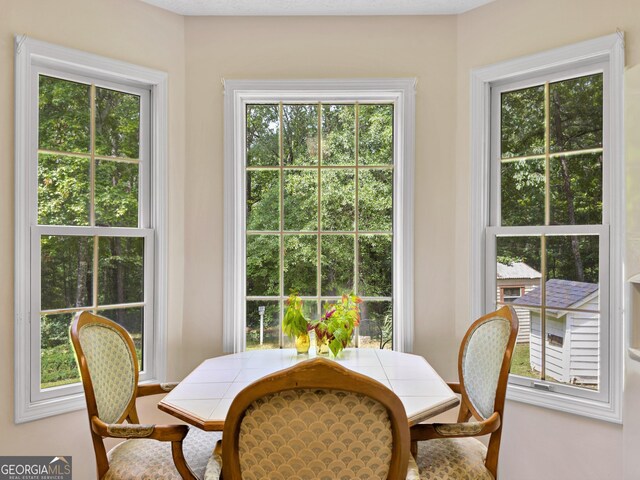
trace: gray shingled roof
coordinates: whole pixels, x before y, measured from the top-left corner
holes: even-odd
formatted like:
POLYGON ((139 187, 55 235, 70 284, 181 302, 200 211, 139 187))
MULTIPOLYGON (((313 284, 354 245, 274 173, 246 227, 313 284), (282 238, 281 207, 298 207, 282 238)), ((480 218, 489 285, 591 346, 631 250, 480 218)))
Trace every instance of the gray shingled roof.
MULTIPOLYGON (((599 286, 598 284, 557 279, 551 279, 546 282, 546 303, 547 307, 557 310, 561 310, 572 306, 591 295, 598 290, 599 286)), ((519 305, 540 306, 541 302, 540 298, 541 288, 537 287, 512 302, 511 305, 519 305)))
POLYGON ((534 269, 525 263, 521 262, 514 262, 511 264, 504 264, 497 262, 497 279, 532 279, 541 278, 541 273, 534 269))

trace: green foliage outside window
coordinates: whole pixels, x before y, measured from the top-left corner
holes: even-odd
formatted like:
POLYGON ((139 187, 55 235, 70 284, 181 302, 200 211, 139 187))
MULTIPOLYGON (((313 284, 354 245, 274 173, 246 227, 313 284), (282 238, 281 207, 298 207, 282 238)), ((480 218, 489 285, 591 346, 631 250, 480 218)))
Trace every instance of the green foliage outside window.
MULTIPOLYGON (((38 176, 38 225, 102 227, 139 227, 140 139, 140 96, 49 76, 41 75, 39 79, 38 176)), ((98 308, 97 312, 123 325, 132 335, 141 360, 143 333, 142 329, 143 307, 126 307, 127 304, 144 302, 144 239, 139 237, 100 236, 96 242, 93 236, 43 235, 41 239, 41 387, 46 388, 78 381, 78 375, 67 333, 75 311, 57 313, 61 309, 98 308), (122 305, 118 308, 99 310, 102 305, 122 305), (97 298, 93 297, 97 285, 97 298)))
MULTIPOLYGON (((246 196, 247 202, 246 225, 247 345, 256 349, 260 317, 255 310, 264 305, 263 329, 268 329, 271 346, 279 346, 279 323, 285 308, 283 302, 293 289, 305 298, 302 306, 308 310, 308 318, 319 318, 323 303, 332 302, 346 291, 390 300, 392 294, 393 194, 393 106, 386 104, 269 104, 246 106, 246 196)), ((372 342, 379 346, 388 344, 390 336, 381 328, 367 329, 372 342)), ((393 322, 388 314, 386 331, 393 322)), ((371 320, 380 323, 377 313, 371 320)))
MULTIPOLYGON (((499 226, 587 226, 603 224, 603 74, 597 73, 502 93, 500 139, 501 153, 499 181, 499 226)), ((546 286, 547 302, 544 310, 540 308, 541 299, 540 284, 531 286, 531 290, 537 289, 536 296, 523 297, 537 308, 516 308, 522 320, 544 318, 547 326, 552 316, 558 324, 565 314, 553 308, 550 302, 566 302, 561 296, 582 287, 576 282, 600 284, 600 237, 594 232, 584 229, 588 233, 574 234, 570 232, 520 235, 498 235, 496 239, 497 262, 508 265, 521 261, 539 272, 545 272, 544 282, 555 279, 554 287, 546 286)), ((517 344, 511 372, 518 375, 540 379, 540 333, 534 332, 532 324, 531 343, 537 345, 536 349, 529 349, 529 342, 517 344)), ((552 345, 546 341, 545 380, 554 381, 549 372, 557 360, 559 343, 552 345)), ((574 314, 597 322, 600 318, 597 303, 590 303, 586 306, 578 303, 564 306, 591 309, 574 314)), ((574 296, 568 296, 568 303, 577 301, 574 296)), ((585 348, 586 356, 593 351, 585 348)), ((586 388, 597 388, 596 384, 586 388)))

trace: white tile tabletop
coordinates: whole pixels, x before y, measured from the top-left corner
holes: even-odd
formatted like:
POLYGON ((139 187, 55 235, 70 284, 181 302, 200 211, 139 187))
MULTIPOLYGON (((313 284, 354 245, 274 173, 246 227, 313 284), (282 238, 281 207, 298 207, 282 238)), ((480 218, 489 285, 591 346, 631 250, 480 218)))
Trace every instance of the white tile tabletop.
MULTIPOLYGON (((221 431, 229 408, 235 395, 251 383, 265 376, 316 356, 313 349, 307 354, 298 355, 294 349, 279 349, 275 350, 255 350, 208 359, 201 364, 174 389, 165 396, 158 406, 161 410, 207 431, 221 431)), ((403 403, 411 426, 458 405, 459 399, 423 357, 388 350, 368 349, 345 349, 337 359, 330 358, 347 368, 380 382, 395 392, 403 403)))

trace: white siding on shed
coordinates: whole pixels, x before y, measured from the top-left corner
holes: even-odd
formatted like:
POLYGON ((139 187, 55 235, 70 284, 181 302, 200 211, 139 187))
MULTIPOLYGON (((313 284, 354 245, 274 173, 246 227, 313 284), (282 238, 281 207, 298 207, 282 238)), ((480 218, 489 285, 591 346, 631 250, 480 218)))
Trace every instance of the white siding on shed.
MULTIPOLYGON (((597 384, 599 377, 599 360, 600 356, 599 345, 599 315, 595 313, 581 312, 573 312, 569 315, 571 323, 570 364, 570 376, 576 383, 597 384)), ((597 295, 580 308, 591 310, 599 310, 598 297, 597 295)))
MULTIPOLYGON (((546 332, 564 339, 562 347, 546 343, 546 374, 556 380, 564 383, 587 384, 598 384, 599 376, 599 317, 598 313, 582 312, 568 312, 558 318, 547 315, 546 332)), ((541 371, 540 358, 541 354, 540 337, 540 312, 533 311, 531 317, 530 366, 537 371, 541 371)), ((598 310, 598 294, 584 304, 580 305, 580 309, 591 310, 598 310)))
MULTIPOLYGON (((558 319, 547 315, 546 330, 547 335, 551 334, 559 337, 563 339, 563 346, 550 345, 548 341, 546 344, 546 374, 556 380, 565 383, 570 382, 569 365, 569 352, 567 348, 566 321, 566 315, 558 319)), ((531 367, 540 373, 541 370, 541 348, 540 339, 541 331, 540 312, 531 312, 531 330, 530 357, 531 367)))

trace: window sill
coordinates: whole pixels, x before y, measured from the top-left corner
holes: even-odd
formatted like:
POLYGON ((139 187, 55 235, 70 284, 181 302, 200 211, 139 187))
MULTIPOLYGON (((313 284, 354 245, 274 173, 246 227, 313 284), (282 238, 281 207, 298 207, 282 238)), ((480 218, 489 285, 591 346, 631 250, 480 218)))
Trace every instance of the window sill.
POLYGON ((42 400, 34 402, 25 402, 17 405, 15 416, 15 423, 18 424, 46 418, 51 416, 68 413, 86 408, 86 405, 83 393, 79 393, 51 399, 42 400))
POLYGON ((621 424, 622 420, 621 406, 619 403, 601 402, 567 395, 549 391, 541 391, 518 385, 508 384, 506 399, 550 409, 583 416, 590 418, 621 424))
MULTIPOLYGON (((24 407, 16 410, 15 417, 15 423, 18 424, 38 420, 57 415, 68 413, 79 410, 86 409, 86 403, 83 391, 79 393, 70 393, 67 395, 57 397, 33 402, 25 402, 21 403, 24 407)), ((138 385, 160 383, 160 380, 154 379, 140 380, 138 385)))

